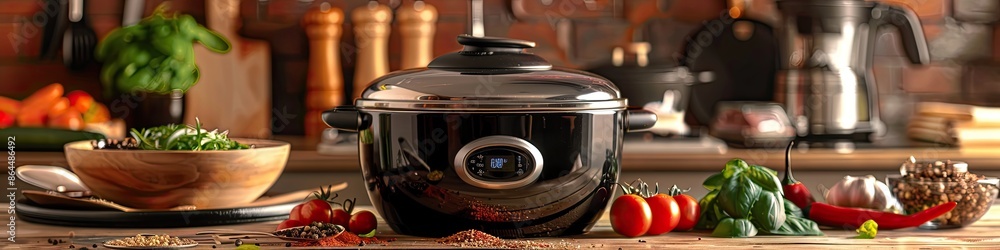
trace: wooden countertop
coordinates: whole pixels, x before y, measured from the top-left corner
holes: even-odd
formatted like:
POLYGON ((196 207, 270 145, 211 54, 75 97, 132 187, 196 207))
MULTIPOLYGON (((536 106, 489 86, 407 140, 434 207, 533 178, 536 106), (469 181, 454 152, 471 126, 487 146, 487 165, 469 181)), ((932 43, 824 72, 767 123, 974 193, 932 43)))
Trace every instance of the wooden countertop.
MULTIPOLYGON (((852 239, 857 234, 853 231, 824 229, 825 236, 810 237, 760 236, 749 238, 712 238, 709 231, 685 232, 673 232, 658 236, 647 236, 636 238, 625 238, 614 233, 610 226, 610 221, 606 214, 589 233, 577 236, 554 238, 541 238, 532 240, 562 247, 577 248, 623 249, 680 247, 691 248, 727 247, 748 248, 786 248, 793 244, 795 249, 817 249, 871 247, 914 248, 926 249, 931 248, 996 248, 1000 242, 1000 207, 994 205, 986 215, 975 223, 965 228, 944 230, 924 230, 913 228, 894 230, 880 230, 874 240, 852 239)), ((271 222, 196 228, 152 229, 73 228, 36 224, 17 220, 16 244, 8 244, 2 249, 39 249, 44 247, 68 249, 70 240, 68 236, 72 233, 75 237, 73 243, 77 249, 95 244, 99 245, 102 241, 144 233, 168 234, 174 236, 192 235, 197 232, 213 229, 226 229, 260 231, 272 231, 279 222, 271 222), (54 246, 45 242, 50 239, 61 239, 67 242, 54 246)), ((376 237, 383 238, 395 238, 396 241, 383 245, 370 245, 363 248, 444 248, 448 246, 436 243, 433 238, 423 238, 394 234, 385 223, 378 225, 380 232, 376 237)), ((211 249, 213 243, 205 243, 198 248, 211 249)), ((216 246, 220 249, 232 249, 233 244, 216 246)), ((262 242, 276 242, 276 239, 258 239, 262 242)), ((253 243, 254 239, 244 241, 253 243)))
MULTIPOLYGON (((977 170, 1000 170, 1000 147, 977 148, 925 147, 837 149, 831 148, 800 149, 793 152, 792 161, 798 171, 853 170, 886 171, 897 170, 902 162, 912 155, 919 159, 947 159, 964 161, 977 170)), ((678 147, 663 147, 659 145, 645 145, 640 142, 626 142, 622 163, 623 171, 656 171, 661 170, 684 171, 718 171, 723 167, 725 162, 733 158, 742 158, 753 164, 757 164, 779 169, 784 167, 784 149, 744 149, 730 148, 695 150, 685 150, 678 147)), ((330 153, 319 153, 316 149, 316 142, 304 140, 300 137, 278 137, 277 140, 288 141, 294 145, 285 171, 290 172, 305 172, 328 171, 338 172, 359 170, 357 150, 355 145, 348 143, 331 148, 330 153)), ((62 166, 67 166, 66 160, 62 152, 17 152, 16 165, 39 164, 62 166)))

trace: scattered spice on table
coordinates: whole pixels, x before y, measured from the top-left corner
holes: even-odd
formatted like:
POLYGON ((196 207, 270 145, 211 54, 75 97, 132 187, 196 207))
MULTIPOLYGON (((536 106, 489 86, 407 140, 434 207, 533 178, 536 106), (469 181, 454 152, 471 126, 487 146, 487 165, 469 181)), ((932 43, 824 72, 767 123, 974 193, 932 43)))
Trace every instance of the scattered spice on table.
POLYGON ((515 249, 534 248, 548 248, 552 245, 544 243, 536 242, 529 240, 509 240, 500 238, 481 231, 472 229, 472 230, 461 231, 450 236, 438 239, 437 242, 441 244, 446 244, 458 247, 491 248, 511 248, 515 249))
POLYGON ((292 246, 301 247, 348 247, 361 246, 361 244, 384 244, 388 242, 386 240, 382 240, 376 237, 372 237, 364 238, 348 231, 345 231, 335 236, 325 237, 313 242, 301 242, 292 244, 292 246))
POLYGON ((165 234, 163 235, 150 235, 152 236, 137 235, 133 237, 129 237, 105 242, 107 245, 123 247, 153 247, 176 246, 196 244, 196 242, 190 239, 182 239, 178 237, 173 237, 165 234))

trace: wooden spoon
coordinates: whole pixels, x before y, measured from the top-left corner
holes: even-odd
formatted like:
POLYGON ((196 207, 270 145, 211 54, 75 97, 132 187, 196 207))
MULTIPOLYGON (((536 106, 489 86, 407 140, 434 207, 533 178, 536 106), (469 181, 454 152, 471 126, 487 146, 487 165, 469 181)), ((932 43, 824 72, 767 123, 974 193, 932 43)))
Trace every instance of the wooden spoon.
MULTIPOLYGON (((71 208, 106 209, 110 208, 124 212, 145 212, 176 211, 197 210, 196 206, 184 205, 166 209, 141 209, 128 207, 106 200, 95 198, 77 198, 69 197, 53 191, 45 191, 25 190, 21 193, 28 199, 39 204, 49 206, 57 206, 71 208)), ((263 197, 251 203, 243 205, 227 207, 205 208, 208 209, 228 209, 250 207, 258 207, 282 204, 304 199, 314 191, 311 189, 307 189, 269 197, 263 197)), ((347 182, 331 186, 331 192, 341 191, 347 187, 347 182)))

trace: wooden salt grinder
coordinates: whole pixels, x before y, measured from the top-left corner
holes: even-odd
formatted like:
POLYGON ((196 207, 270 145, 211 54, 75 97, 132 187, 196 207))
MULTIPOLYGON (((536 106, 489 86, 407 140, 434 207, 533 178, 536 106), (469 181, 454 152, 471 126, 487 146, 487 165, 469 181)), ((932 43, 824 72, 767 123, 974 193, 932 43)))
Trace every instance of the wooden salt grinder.
POLYGON ((310 42, 309 68, 308 72, 306 102, 307 113, 305 119, 305 129, 307 138, 319 138, 323 130, 329 127, 322 120, 322 112, 343 104, 344 85, 340 62, 339 45, 343 30, 344 13, 342 9, 332 7, 327 3, 323 3, 320 7, 310 10, 304 15, 302 23, 310 42))

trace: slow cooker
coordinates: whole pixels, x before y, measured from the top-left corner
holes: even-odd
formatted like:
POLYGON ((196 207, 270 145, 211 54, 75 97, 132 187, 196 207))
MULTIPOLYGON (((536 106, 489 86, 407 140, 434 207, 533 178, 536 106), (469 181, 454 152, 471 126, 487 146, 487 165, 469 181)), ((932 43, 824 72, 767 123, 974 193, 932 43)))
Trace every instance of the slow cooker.
POLYGON ((443 237, 463 230, 476 229, 504 238, 536 237, 581 234, 589 230, 602 215, 614 193, 614 185, 618 180, 623 134, 628 131, 648 129, 656 122, 655 114, 646 111, 627 109, 627 102, 611 82, 593 74, 567 69, 556 69, 544 59, 524 51, 535 46, 533 42, 495 37, 475 37, 462 35, 457 38, 463 50, 436 58, 424 68, 393 72, 373 81, 353 106, 341 106, 323 113, 323 120, 334 129, 359 132, 360 163, 371 202, 390 227, 397 233, 428 237, 443 237))

